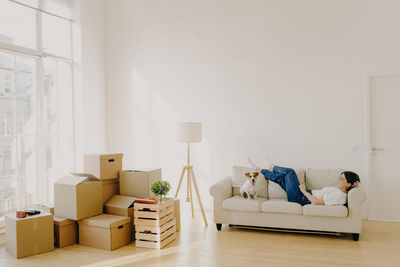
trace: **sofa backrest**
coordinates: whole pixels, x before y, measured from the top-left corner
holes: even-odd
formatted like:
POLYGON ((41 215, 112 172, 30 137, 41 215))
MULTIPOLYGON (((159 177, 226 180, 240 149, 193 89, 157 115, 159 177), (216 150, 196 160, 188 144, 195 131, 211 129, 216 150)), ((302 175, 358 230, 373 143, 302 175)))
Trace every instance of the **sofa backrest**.
MULTIPOLYGON (((287 201, 287 196, 285 191, 276 183, 271 181, 268 181, 268 195, 269 199, 286 199, 287 201)), ((300 184, 304 184, 305 182, 305 170, 301 169, 294 169, 297 176, 300 184)))
POLYGON ((322 189, 323 187, 330 186, 337 186, 338 180, 340 173, 344 171, 343 169, 313 169, 309 168, 306 172, 306 185, 307 189, 313 190, 316 189, 322 189))
MULTIPOLYGON (((232 171, 232 195, 239 195, 240 193, 240 188, 247 179, 245 175, 246 172, 250 172, 255 170, 253 169, 248 167, 238 166, 233 166, 232 171)), ((268 192, 267 190, 268 182, 261 173, 260 174, 256 181, 256 189, 259 197, 263 197, 268 198, 268 192)))

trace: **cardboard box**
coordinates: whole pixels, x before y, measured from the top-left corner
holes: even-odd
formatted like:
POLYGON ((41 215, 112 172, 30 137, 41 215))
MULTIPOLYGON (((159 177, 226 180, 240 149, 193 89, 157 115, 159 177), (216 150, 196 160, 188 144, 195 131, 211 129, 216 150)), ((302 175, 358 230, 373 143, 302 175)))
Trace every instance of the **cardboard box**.
POLYGON ((54 217, 54 246, 60 248, 61 248, 78 243, 77 242, 77 222, 72 220, 56 217, 54 217))
POLYGON ((43 211, 40 214, 23 218, 16 218, 15 213, 5 215, 6 237, 6 248, 8 252, 16 258, 20 258, 34 255, 54 250, 53 214, 43 211))
POLYGON ((151 185, 155 182, 161 180, 162 176, 161 169, 152 169, 150 170, 125 170, 120 172, 120 194, 122 195, 129 196, 146 199, 153 198, 155 197, 151 190, 151 185))
POLYGON ((107 180, 102 180, 101 183, 102 181, 103 200, 103 204, 104 204, 108 201, 115 195, 119 194, 119 189, 120 185, 119 182, 119 178, 115 178, 117 179, 107 180))
POLYGON ((45 211, 54 215, 54 204, 49 202, 47 203, 39 204, 35 205, 35 209, 39 209, 45 211))
POLYGON ((94 176, 87 174, 78 174, 74 173, 73 176, 68 175, 63 177, 54 184, 54 196, 55 216, 73 220, 79 220, 97 215, 102 214, 103 208, 102 183, 94 176))
POLYGON ((119 173, 122 169, 122 161, 123 153, 117 154, 88 154, 84 155, 84 172, 92 174, 97 177, 101 180, 113 179, 118 178, 119 173))
POLYGON ((78 221, 79 225, 79 244, 91 247, 108 250, 113 250, 126 245, 130 244, 130 238, 131 234, 130 229, 130 217, 112 215, 108 214, 103 214, 97 216, 78 221))
POLYGON ((174 199, 174 210, 176 222, 176 231, 179 231, 180 229, 180 200, 178 199, 174 199))
POLYGON ((105 205, 104 209, 106 214, 111 214, 115 215, 124 216, 131 218, 131 241, 134 241, 135 233, 133 220, 134 222, 134 203, 136 199, 137 198, 127 196, 115 195, 105 204, 105 205))

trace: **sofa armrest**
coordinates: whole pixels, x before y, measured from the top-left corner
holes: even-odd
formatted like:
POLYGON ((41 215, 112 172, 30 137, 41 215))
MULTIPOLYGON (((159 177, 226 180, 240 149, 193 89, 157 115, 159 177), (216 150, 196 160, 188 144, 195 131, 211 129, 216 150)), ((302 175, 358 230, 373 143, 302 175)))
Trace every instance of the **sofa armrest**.
POLYGON ((362 204, 365 200, 365 195, 364 191, 360 188, 354 188, 350 190, 348 194, 348 198, 349 206, 352 205, 358 205, 362 204))
POLYGON ((361 206, 362 204, 365 200, 366 199, 364 191, 360 188, 354 188, 350 190, 348 194, 348 200, 349 216, 352 217, 360 217, 361 219, 361 206))
POLYGON ((227 177, 222 180, 211 186, 209 190, 210 194, 215 198, 219 198, 222 200, 232 197, 232 192, 231 177, 227 177))

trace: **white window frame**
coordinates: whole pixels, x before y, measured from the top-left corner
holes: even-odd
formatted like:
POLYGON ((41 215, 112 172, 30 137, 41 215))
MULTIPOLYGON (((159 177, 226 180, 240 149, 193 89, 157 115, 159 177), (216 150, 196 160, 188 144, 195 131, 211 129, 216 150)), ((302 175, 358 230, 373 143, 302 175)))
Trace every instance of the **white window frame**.
MULTIPOLYGON (((14 56, 18 55, 26 57, 31 57, 36 59, 36 106, 37 130, 36 134, 37 138, 37 145, 39 152, 37 155, 37 177, 44 177, 44 166, 43 166, 45 159, 45 141, 46 134, 43 126, 44 124, 44 101, 43 74, 44 74, 43 63, 45 58, 54 59, 57 61, 63 61, 71 64, 71 77, 72 111, 73 109, 72 120, 73 125, 72 134, 72 143, 73 157, 72 161, 74 170, 75 168, 76 143, 75 130, 75 101, 74 85, 73 56, 73 35, 72 30, 73 28, 71 19, 65 18, 13 1, 8 0, 14 4, 23 6, 35 10, 36 20, 36 49, 28 48, 0 41, 0 52, 4 52, 14 56), (46 14, 69 21, 70 30, 71 54, 71 58, 64 57, 49 53, 43 51, 42 28, 42 14, 46 14)), ((20 178, 18 164, 18 154, 17 155, 16 169, 17 191, 17 197, 18 195, 18 182, 20 178)), ((59 175, 60 169, 60 155, 58 150, 57 157, 57 172, 59 175)), ((16 86, 15 59, 14 62, 14 96, 16 93, 16 86)), ((37 192, 36 200, 40 202, 44 192, 37 192)), ((58 142, 57 147, 59 148, 60 133, 57 130, 57 138, 58 142)), ((59 119, 57 119, 57 127, 59 130, 59 119)), ((36 183, 40 183, 42 179, 37 179, 36 183)), ((13 115, 15 118, 16 114, 14 109, 13 115)), ((57 112, 59 107, 59 103, 57 103, 57 112)), ((17 132, 12 135, 17 137, 17 132)), ((18 147, 16 149, 16 153, 18 153, 18 147)), ((12 128, 16 129, 15 124, 12 128)), ((14 123, 17 123, 14 117, 14 123)), ((56 115, 59 116, 59 111, 56 115)), ((57 92, 59 89, 57 86, 57 92)))

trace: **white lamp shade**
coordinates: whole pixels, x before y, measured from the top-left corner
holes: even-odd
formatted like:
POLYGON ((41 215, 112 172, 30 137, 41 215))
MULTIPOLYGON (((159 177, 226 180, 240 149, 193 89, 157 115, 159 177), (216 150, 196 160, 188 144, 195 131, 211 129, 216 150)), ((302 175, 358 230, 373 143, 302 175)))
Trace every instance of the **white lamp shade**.
POLYGON ((178 123, 177 128, 177 140, 180 142, 190 143, 195 142, 201 142, 202 132, 202 124, 198 122, 185 122, 183 123, 178 123))

